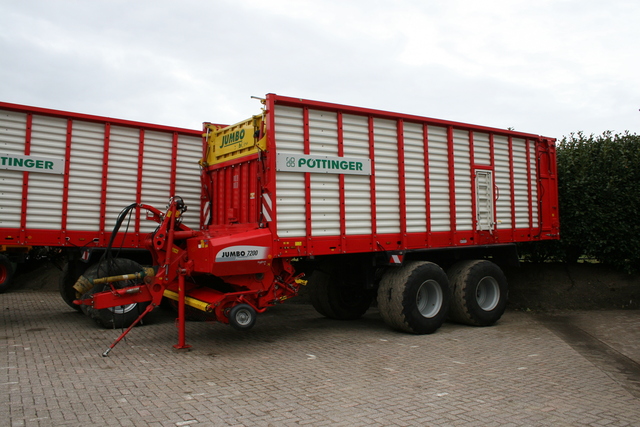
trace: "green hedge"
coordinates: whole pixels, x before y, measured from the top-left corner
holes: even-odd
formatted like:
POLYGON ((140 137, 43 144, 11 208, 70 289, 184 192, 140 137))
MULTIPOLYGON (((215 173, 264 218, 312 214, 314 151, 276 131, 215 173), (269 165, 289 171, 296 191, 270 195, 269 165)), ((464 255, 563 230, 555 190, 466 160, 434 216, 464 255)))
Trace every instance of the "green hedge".
POLYGON ((559 142, 557 152, 561 238, 560 242, 522 245, 520 251, 528 258, 536 260, 551 259, 574 262, 581 257, 587 257, 629 272, 640 271, 640 136, 628 133, 620 134, 605 132, 598 136, 586 136, 582 133, 572 134, 559 142))

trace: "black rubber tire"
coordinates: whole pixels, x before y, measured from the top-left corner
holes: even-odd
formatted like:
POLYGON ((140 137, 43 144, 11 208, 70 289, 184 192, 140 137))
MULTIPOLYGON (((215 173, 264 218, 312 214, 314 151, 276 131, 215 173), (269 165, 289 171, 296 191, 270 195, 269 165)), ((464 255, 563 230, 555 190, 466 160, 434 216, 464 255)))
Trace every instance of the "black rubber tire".
MULTIPOLYGON (((150 302, 136 303, 125 306, 103 309, 95 309, 86 305, 81 306, 83 312, 93 319, 100 325, 106 328, 126 328, 132 324, 146 308, 150 302)), ((111 262, 105 261, 99 262, 90 267, 84 272, 83 276, 89 279, 133 273, 138 272, 142 270, 142 266, 134 261, 123 258, 115 258, 111 262)), ((109 284, 95 286, 81 297, 85 299, 96 293, 101 292, 109 288, 109 284)), ((112 284, 117 288, 122 288, 134 285, 135 281, 122 281, 112 284)))
POLYGON ((500 268, 495 264, 486 260, 467 260, 455 264, 448 270, 448 274, 453 293, 450 312, 450 319, 456 322, 476 326, 490 326, 497 322, 503 314, 506 308, 508 297, 508 286, 506 277, 500 268))
POLYGON ((238 304, 232 308, 229 312, 229 324, 234 328, 240 330, 248 330, 252 328, 255 324, 257 316, 256 311, 250 305, 246 304, 238 304))
POLYGON ((417 334, 427 334, 435 332, 446 320, 451 297, 447 276, 439 266, 431 262, 419 261, 411 261, 406 263, 401 267, 393 267, 388 269, 383 276, 378 289, 378 308, 383 319, 392 329, 417 334))
POLYGON ((315 310, 321 315, 325 317, 329 317, 328 310, 328 293, 322 283, 327 279, 320 276, 327 276, 327 273, 316 269, 307 280, 307 286, 310 301, 315 310))
POLYGON ((338 268, 334 269, 329 272, 318 270, 314 271, 308 281, 309 295, 312 305, 318 313, 326 317, 337 320, 355 320, 360 318, 364 315, 371 305, 373 297, 371 291, 346 283, 338 268))
POLYGON ((13 278, 14 272, 14 267, 10 260, 4 255, 0 255, 0 294, 8 290, 11 284, 13 278))
POLYGON ((80 312, 82 311, 81 307, 73 302, 81 297, 73 287, 80 276, 83 274, 87 267, 86 263, 67 262, 63 267, 59 280, 59 291, 62 298, 68 306, 80 312))

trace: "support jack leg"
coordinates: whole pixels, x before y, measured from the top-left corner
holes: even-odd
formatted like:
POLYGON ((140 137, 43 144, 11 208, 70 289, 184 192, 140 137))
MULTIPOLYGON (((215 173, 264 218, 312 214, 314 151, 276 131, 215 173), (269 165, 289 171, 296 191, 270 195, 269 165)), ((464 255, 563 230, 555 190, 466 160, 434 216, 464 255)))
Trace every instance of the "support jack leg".
POLYGON ((186 344, 185 331, 185 292, 184 275, 181 271, 178 278, 178 317, 177 321, 178 333, 178 344, 172 346, 177 349, 187 349, 192 346, 186 344))
POLYGON ((149 304, 143 313, 121 334, 109 347, 106 351, 102 353, 102 357, 107 357, 111 350, 128 334, 131 329, 141 321, 143 317, 155 308, 155 304, 149 304))

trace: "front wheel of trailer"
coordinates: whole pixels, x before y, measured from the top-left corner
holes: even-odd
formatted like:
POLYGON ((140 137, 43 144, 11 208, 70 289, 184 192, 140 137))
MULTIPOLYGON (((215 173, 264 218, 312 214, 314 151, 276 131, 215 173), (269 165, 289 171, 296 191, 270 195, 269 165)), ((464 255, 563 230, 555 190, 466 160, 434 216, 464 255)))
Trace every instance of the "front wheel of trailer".
POLYGON ((451 320, 460 323, 476 326, 490 326, 500 319, 506 308, 508 296, 508 289, 507 280, 501 269, 495 264, 486 260, 468 260, 459 262, 449 269, 448 274, 453 293, 450 315, 451 320))

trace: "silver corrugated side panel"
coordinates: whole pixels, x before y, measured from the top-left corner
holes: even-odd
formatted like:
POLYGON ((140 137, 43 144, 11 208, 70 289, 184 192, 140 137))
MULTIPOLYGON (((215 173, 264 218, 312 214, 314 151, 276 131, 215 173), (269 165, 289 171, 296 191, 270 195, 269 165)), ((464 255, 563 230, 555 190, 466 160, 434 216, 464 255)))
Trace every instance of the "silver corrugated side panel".
POLYGON ((474 163, 477 165, 481 165, 490 166, 491 162, 490 141, 488 133, 474 132, 473 136, 474 158, 474 163))
MULTIPOLYGON (((169 133, 146 131, 144 136, 142 171, 141 202, 162 209, 167 203, 169 197, 172 184, 172 175, 173 135, 169 133)), ((158 225, 152 221, 142 221, 140 229, 142 233, 148 233, 153 231, 158 225)), ((192 168, 198 168, 194 164, 192 168)))
POLYGON ((515 221, 515 228, 527 228, 531 226, 529 219, 529 191, 527 169, 527 160, 528 154, 526 148, 526 140, 517 138, 512 139, 513 149, 514 187, 515 221))
POLYGON ((202 149, 202 139, 199 137, 184 135, 179 135, 176 166, 175 191, 175 195, 182 197, 189 208, 182 218, 184 223, 193 229, 198 229, 200 221, 201 187, 200 170, 198 163, 203 156, 202 149))
MULTIPOLYGON (((62 224, 62 207, 64 184, 64 175, 29 173, 29 179, 26 224, 27 229, 60 229, 62 224)), ((31 144, 31 150, 30 155, 45 157, 65 158, 67 131, 67 119, 34 115, 32 123, 31 144)))
POLYGON ((79 230, 98 231, 100 224, 100 209, 102 185, 102 176, 104 149, 104 136, 105 124, 75 121, 73 125, 69 171, 69 190, 68 199, 67 230, 79 230))
POLYGON ((406 207, 406 225, 408 233, 413 233, 426 232, 427 230, 426 178, 424 139, 422 124, 408 123, 404 123, 404 148, 406 207))
MULTIPOLYGON (((355 235, 368 234, 372 232, 371 205, 371 176, 357 175, 344 175, 345 191, 345 226, 347 235, 355 235)), ((368 117, 343 114, 343 125, 344 157, 369 158, 370 154, 368 130, 368 117)))
POLYGON ((512 229, 511 195, 510 166, 508 137, 496 135, 494 139, 495 184, 497 193, 496 196, 497 198, 495 206, 496 212, 496 229, 512 229))
MULTIPOLYGON (((118 123, 107 126, 111 119, 91 118, 86 120, 73 113, 55 112, 51 115, 33 112, 32 119, 29 156, 47 159, 64 159, 68 170, 68 176, 64 176, 64 168, 55 173, 40 173, 36 170, 29 171, 26 199, 26 230, 63 230, 92 233, 90 237, 101 231, 111 231, 117 216, 124 207, 138 200, 139 179, 141 187, 141 201, 161 209, 165 207, 174 186, 192 209, 185 217, 185 223, 192 228, 199 228, 200 184, 198 162, 202 152, 202 140, 200 136, 180 134, 179 139, 177 173, 173 166, 173 131, 153 128, 151 124, 142 134, 138 123, 128 127, 129 122, 113 120, 118 123), (103 194, 106 200, 104 230, 100 230, 103 194), (142 162, 142 176, 139 170, 140 148, 143 143, 142 162), (108 159, 104 158, 106 140, 109 144, 108 159), (108 165, 105 183, 103 175, 105 161, 108 165), (172 173, 176 174, 178 182, 173 182, 172 173), (65 202, 68 208, 63 219, 65 202), (69 179, 65 190, 65 178, 69 179)), ((20 228, 22 219, 23 184, 26 174, 21 170, 0 169, 0 191, 2 198, 0 205, 0 228, 20 228)), ((0 111, 0 153, 24 156, 27 150, 27 119, 31 107, 24 107, 26 112, 0 111)), ((146 233, 156 228, 156 223, 143 220, 141 233, 146 233)))
MULTIPOLYGON (((0 228, 20 228, 22 197, 22 189, 23 175, 22 171, 0 169, 0 228)), ((2 110, 0 113, 0 145, 0 153, 13 154, 24 154, 24 143, 27 115, 23 113, 2 110)))
POLYGON ((453 133, 454 157, 455 193, 455 222, 456 230, 461 231, 473 230, 472 188, 470 157, 469 131, 455 129, 453 133))
POLYGON ((395 233, 400 233, 400 199, 398 157, 398 143, 397 122, 393 120, 375 118, 374 123, 374 147, 376 214, 376 229, 378 234, 395 233))
POLYGON ((447 129, 443 127, 429 126, 428 131, 429 178, 430 194, 431 222, 431 231, 450 231, 450 206, 449 183, 448 149, 447 138, 447 129))
MULTIPOLYGON (((311 174, 310 178, 311 212, 311 236, 334 236, 340 234, 340 187, 339 176, 335 174, 311 174)), ((309 150, 311 155, 338 157, 338 126, 337 113, 314 110, 309 110, 309 150)))
MULTIPOLYGON (((306 235, 305 186, 304 173, 298 172, 276 172, 276 186, 277 232, 280 237, 301 237, 306 235)), ((303 109, 278 106, 275 112, 275 127, 278 151, 300 154, 304 154, 303 109)))
POLYGON ((136 202, 139 152, 139 129, 117 126, 111 126, 109 147, 106 202, 106 227, 108 231, 112 229, 121 210, 128 205, 136 202))
POLYGON ((531 173, 530 173, 529 177, 531 184, 531 190, 532 196, 531 200, 532 222, 531 227, 535 227, 539 223, 538 212, 538 208, 537 173, 536 148, 534 143, 530 143, 530 153, 529 153, 531 173))

